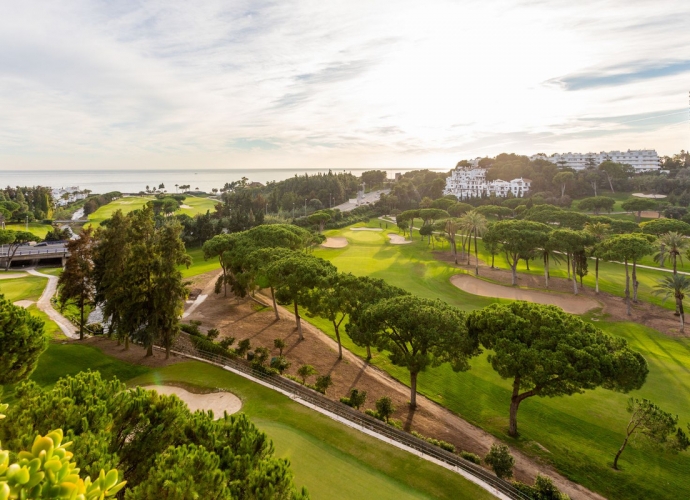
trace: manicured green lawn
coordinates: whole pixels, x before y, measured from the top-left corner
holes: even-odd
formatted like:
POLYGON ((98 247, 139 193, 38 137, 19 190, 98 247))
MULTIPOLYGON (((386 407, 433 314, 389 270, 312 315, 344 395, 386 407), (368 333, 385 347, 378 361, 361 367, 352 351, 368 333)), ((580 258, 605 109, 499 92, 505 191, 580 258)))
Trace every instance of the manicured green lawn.
POLYGON ((44 289, 47 283, 47 278, 36 277, 28 275, 24 277, 9 279, 0 279, 0 294, 4 294, 5 298, 14 302, 22 300, 28 300, 37 301, 44 289))
MULTIPOLYGON (((52 231, 52 226, 49 224, 44 224, 40 222, 32 222, 28 224, 28 231, 33 234, 43 239, 44 239, 48 232, 52 231)), ((17 223, 15 224, 6 224, 6 230, 22 231, 26 231, 26 223, 17 223)))
MULTIPOLYGON (((131 197, 124 197, 102 206, 88 217, 93 227, 96 228, 105 220, 111 217, 115 211, 120 210, 125 214, 137 209, 141 208, 149 201, 155 198, 154 196, 135 196, 131 197)), ((202 197, 187 196, 183 203, 191 208, 182 208, 176 213, 181 214, 186 214, 192 216, 205 213, 209 210, 213 211, 217 201, 202 197)))
MULTIPOLYGON (((520 439, 512 440, 506 435, 511 383, 500 379, 493 371, 483 355, 472 361, 472 369, 465 373, 454 373, 447 365, 432 369, 420 375, 418 386, 420 392, 494 434, 555 465, 562 473, 610 498, 687 498, 690 494, 690 481, 684 471, 690 469, 690 453, 675 455, 648 448, 639 439, 621 456, 623 472, 614 472, 610 465, 621 442, 628 417, 625 408, 628 396, 649 398, 665 409, 679 415, 683 428, 690 420, 690 340, 671 338, 635 323, 608 323, 599 321, 595 324, 606 332, 624 337, 646 357, 650 367, 648 382, 641 390, 627 396, 600 389, 571 397, 553 398, 531 398, 521 404, 519 416, 520 439)), ((493 300, 467 294, 448 284, 448 278, 459 271, 450 265, 435 259, 426 243, 421 243, 416 232, 414 244, 395 246, 387 243, 386 232, 354 232, 347 229, 328 232, 327 236, 346 236, 350 245, 343 249, 318 249, 314 254, 330 260, 342 271, 379 277, 418 295, 439 298, 466 310, 482 307, 493 300)), ((620 286, 623 267, 607 263, 603 269, 602 287, 613 289, 620 286)), ((408 385, 408 372, 391 364, 384 353, 376 354, 372 362, 408 385)), ((659 272, 640 272, 640 290, 643 299, 659 272)), ((331 336, 334 330, 330 323, 319 318, 307 318, 331 336)), ((365 353, 344 337, 344 345, 362 357, 365 353)), ((531 263, 532 273, 541 274, 539 266, 531 263)), ((565 273, 564 267, 551 273, 557 276, 565 273)), ((369 227, 379 227, 379 221, 370 221, 369 227)), ((505 263, 497 256, 497 264, 505 269, 505 263)))
POLYGON ((188 269, 184 266, 180 266, 181 271, 184 278, 187 278, 195 276, 221 268, 217 258, 213 258, 208 260, 204 260, 203 252, 201 248, 193 248, 191 249, 187 249, 187 253, 192 259, 192 264, 188 269))
POLYGON ((288 398, 226 371, 197 362, 187 362, 166 367, 132 380, 131 384, 170 383, 181 383, 199 386, 227 389, 243 399, 243 410, 274 442, 278 456, 290 459, 298 485, 307 487, 313 499, 365 499, 374 498, 393 499, 438 498, 459 499, 490 498, 489 494, 455 474, 336 422, 292 401, 288 398))
MULTIPOLYGON (((239 396, 243 402, 243 410, 260 429, 267 433, 274 443, 277 456, 289 459, 298 486, 306 486, 313 499, 425 499, 490 499, 491 495, 458 475, 365 435, 317 413, 276 392, 246 380, 227 371, 199 362, 186 362, 159 369, 152 369, 122 362, 107 356, 94 347, 75 344, 59 344, 53 343, 40 359, 38 367, 31 378, 42 386, 51 386, 61 376, 89 369, 99 370, 105 378, 116 376, 132 385, 175 383, 207 389, 226 389, 239 396)), ((6 401, 12 402, 11 386, 5 390, 6 401)))

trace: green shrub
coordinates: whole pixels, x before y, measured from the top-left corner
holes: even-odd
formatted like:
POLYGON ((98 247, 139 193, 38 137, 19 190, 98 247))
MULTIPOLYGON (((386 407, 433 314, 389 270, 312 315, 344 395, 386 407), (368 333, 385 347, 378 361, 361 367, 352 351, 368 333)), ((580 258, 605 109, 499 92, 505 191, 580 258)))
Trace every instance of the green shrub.
POLYGON ((284 356, 280 356, 271 358, 270 366, 281 374, 289 368, 291 364, 284 356))
POLYGON ((317 374, 316 369, 311 365, 306 364, 301 366, 300 366, 297 372, 298 376, 301 378, 301 382, 304 386, 306 383, 306 379, 311 376, 317 374))
POLYGON ((262 367, 267 363, 270 357, 270 352, 267 348, 263 347, 259 347, 254 350, 253 365, 256 365, 262 367))
POLYGON ((206 335, 209 340, 214 340, 220 335, 220 331, 218 329, 214 328, 207 330, 207 335, 206 335))
POLYGON ((201 331, 200 331, 198 322, 191 322, 187 324, 183 323, 180 324, 180 330, 191 335, 196 336, 201 336, 201 331))
POLYGON ((485 463, 491 467, 499 478, 503 479, 512 477, 512 471, 515 461, 507 445, 501 444, 493 444, 489 452, 484 459, 485 463))
POLYGON ((354 388, 350 390, 349 397, 340 398, 340 401, 345 404, 358 410, 366 401, 367 391, 361 391, 361 393, 358 389, 354 388))
POLYGON ((429 443, 439 447, 443 449, 452 453, 456 453, 456 449, 454 445, 445 441, 433 438, 427 437, 415 431, 412 431, 411 434, 418 438, 422 439, 429 443))
POLYGON ((538 473, 533 486, 522 483, 518 481, 514 481, 513 484, 517 490, 535 500, 570 500, 570 498, 567 494, 560 492, 551 479, 538 473))
POLYGON ((328 388, 333 385, 333 383, 330 375, 323 375, 317 377, 315 384, 315 389, 323 394, 325 394, 328 388))
POLYGON ((279 350, 279 356, 281 356, 282 358, 283 350, 286 346, 286 344, 284 340, 279 338, 275 338, 277 339, 274 339, 274 347, 279 350))
POLYGON ((393 405, 391 398, 387 396, 383 396, 376 401, 376 411, 379 416, 378 419, 388 422, 389 418, 392 416, 396 409, 393 405))
POLYGON ((465 451, 462 451, 458 454, 463 458, 478 465, 482 464, 481 463, 481 458, 477 455, 473 453, 465 451))
POLYGON ((192 342, 197 350, 203 351, 222 356, 230 358, 234 358, 237 356, 232 352, 225 348, 220 345, 213 342, 204 337, 200 336, 190 335, 189 337, 192 342))
POLYGON ((397 429, 402 430, 403 428, 402 423, 400 420, 396 419, 389 419, 386 423, 397 429))
POLYGON ((229 349, 235 341, 235 337, 226 337, 219 342, 219 345, 225 349, 229 349))
POLYGON ((238 347, 235 349, 235 353, 240 357, 244 357, 251 348, 251 344, 249 339, 243 339, 238 343, 238 347))

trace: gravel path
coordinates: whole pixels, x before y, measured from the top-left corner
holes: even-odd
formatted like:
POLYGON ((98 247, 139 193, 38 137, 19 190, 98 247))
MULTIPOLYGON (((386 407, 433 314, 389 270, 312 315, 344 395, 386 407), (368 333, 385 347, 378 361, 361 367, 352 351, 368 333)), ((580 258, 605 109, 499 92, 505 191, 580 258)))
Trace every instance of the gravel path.
POLYGON ((198 394, 192 393, 180 387, 164 385, 149 385, 141 387, 148 390, 155 390, 158 394, 165 395, 175 395, 187 404, 191 412, 199 410, 212 410, 214 415, 215 419, 221 418, 225 412, 232 414, 238 412, 242 406, 242 402, 238 397, 231 393, 223 391, 203 394, 198 394))
POLYGON ((588 311, 602 306, 597 301, 589 297, 543 292, 533 290, 514 287, 510 287, 481 280, 468 275, 453 275, 450 280, 453 285, 464 291, 472 294, 481 296, 525 301, 549 305, 555 305, 562 308, 566 312, 574 314, 584 314, 588 311))
POLYGON ((26 271, 31 275, 40 277, 47 278, 48 282, 42 294, 37 303, 37 308, 47 314, 49 318, 57 324, 65 336, 72 339, 79 339, 78 329, 68 320, 52 307, 51 299, 57 291, 58 277, 41 273, 33 269, 30 269, 26 271))

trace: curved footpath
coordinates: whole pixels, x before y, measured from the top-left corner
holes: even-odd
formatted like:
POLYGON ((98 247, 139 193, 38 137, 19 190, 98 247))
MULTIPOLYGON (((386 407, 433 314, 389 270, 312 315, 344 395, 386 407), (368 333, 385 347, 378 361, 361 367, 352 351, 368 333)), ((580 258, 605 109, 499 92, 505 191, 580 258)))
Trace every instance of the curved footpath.
POLYGON ((57 291, 58 277, 41 273, 33 269, 26 270, 30 275, 47 278, 48 282, 42 294, 37 303, 38 309, 47 314, 49 318, 57 324, 65 336, 72 339, 79 339, 79 335, 76 327, 62 315, 52 307, 51 299, 57 291))
POLYGON ((519 300, 548 305, 554 305, 560 307, 566 312, 579 315, 602 306, 595 300, 588 297, 545 292, 529 289, 506 286, 481 280, 469 275, 460 274, 451 276, 450 280, 453 285, 465 292, 481 296, 514 300, 519 300))

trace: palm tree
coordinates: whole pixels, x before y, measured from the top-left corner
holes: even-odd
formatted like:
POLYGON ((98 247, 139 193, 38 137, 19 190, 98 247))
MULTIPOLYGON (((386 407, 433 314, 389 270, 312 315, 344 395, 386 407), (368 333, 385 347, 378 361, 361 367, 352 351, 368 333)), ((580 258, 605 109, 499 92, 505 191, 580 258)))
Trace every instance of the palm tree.
POLYGON ((677 232, 669 232, 659 236, 658 242, 663 249, 663 253, 669 258, 670 258, 673 265, 673 275, 677 274, 677 259, 679 259, 682 265, 682 253, 690 247, 690 241, 681 234, 677 232))
POLYGON ((680 332, 684 332, 684 315, 683 300, 685 296, 690 290, 690 278, 684 275, 673 274, 675 275, 667 276, 659 280, 659 284, 655 287, 656 289, 653 293, 656 295, 663 295, 663 299, 664 301, 672 295, 674 296, 680 319, 680 332))
POLYGON ((475 266, 475 275, 478 275, 479 264, 478 263, 478 256, 477 237, 481 235, 486 231, 487 225, 487 221, 486 217, 475 210, 471 210, 464 215, 461 220, 462 225, 469 235, 470 237, 474 236, 474 245, 476 265, 475 266))
POLYGON ((610 226, 607 224, 599 222, 593 223, 586 223, 584 227, 585 232, 593 236, 596 241, 596 243, 593 249, 593 254, 595 258, 595 293, 599 294, 599 255, 596 246, 604 240, 609 233, 610 226))

